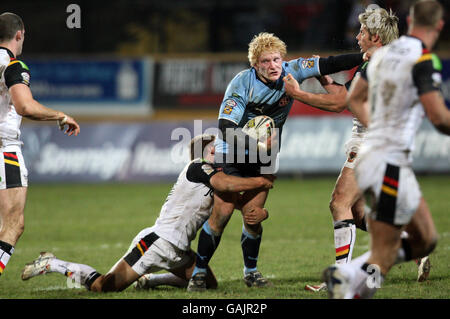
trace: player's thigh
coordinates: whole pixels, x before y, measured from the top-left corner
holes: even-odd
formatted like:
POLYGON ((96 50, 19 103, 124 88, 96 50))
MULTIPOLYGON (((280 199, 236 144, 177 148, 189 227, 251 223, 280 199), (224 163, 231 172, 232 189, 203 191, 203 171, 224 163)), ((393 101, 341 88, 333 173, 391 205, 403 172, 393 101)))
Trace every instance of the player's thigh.
POLYGON ((419 206, 417 210, 413 216, 410 222, 406 227, 406 230, 412 240, 413 241, 424 242, 429 244, 433 244, 437 239, 437 233, 436 229, 431 213, 427 204, 424 198, 422 196, 419 206))
POLYGON ((398 251, 401 245, 401 234, 403 227, 393 225, 384 221, 370 219, 369 224, 371 240, 370 248, 371 254, 368 263, 372 264, 373 263, 379 265, 383 274, 386 274, 394 264, 397 257, 398 251))

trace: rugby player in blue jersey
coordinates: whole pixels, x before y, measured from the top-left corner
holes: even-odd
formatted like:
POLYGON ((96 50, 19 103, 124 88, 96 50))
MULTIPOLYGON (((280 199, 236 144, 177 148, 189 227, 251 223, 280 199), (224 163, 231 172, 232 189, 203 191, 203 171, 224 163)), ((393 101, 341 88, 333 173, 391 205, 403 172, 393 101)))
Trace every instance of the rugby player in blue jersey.
MULTIPOLYGON (((294 100, 285 93, 283 78, 290 73, 299 82, 310 77, 317 77, 353 68, 364 61, 364 53, 342 55, 325 58, 315 57, 306 59, 300 58, 289 61, 283 61, 287 51, 285 43, 273 34, 263 32, 254 37, 249 45, 248 57, 251 67, 237 74, 228 85, 219 112, 219 128, 223 135, 216 140, 215 163, 222 163, 223 171, 227 174, 244 177, 258 176, 263 173, 275 173, 279 142, 283 127, 294 100), (266 143, 259 143, 247 135, 241 133, 240 129, 251 119, 259 115, 266 115, 274 119, 276 132, 266 143), (270 154, 269 161, 262 161, 259 153, 270 154), (256 161, 252 161, 254 149, 258 153, 256 161)), ((261 222, 269 215, 263 208, 268 195, 268 190, 247 191, 240 196, 236 193, 226 193, 215 192, 213 212, 203 226, 199 236, 196 266, 187 291, 202 291, 206 289, 205 280, 207 266, 220 242, 222 233, 235 208, 241 209, 244 220, 241 240, 244 262, 244 280, 248 287, 256 286, 261 287, 270 284, 257 269, 257 262, 262 233, 261 222)))

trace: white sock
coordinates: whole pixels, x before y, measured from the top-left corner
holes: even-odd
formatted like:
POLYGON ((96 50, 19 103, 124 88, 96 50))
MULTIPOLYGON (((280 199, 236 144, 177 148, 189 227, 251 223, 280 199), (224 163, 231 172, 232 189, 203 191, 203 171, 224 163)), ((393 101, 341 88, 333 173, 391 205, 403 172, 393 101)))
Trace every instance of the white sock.
MULTIPOLYGON (((367 260, 369 259, 371 252, 369 251, 354 259, 349 265, 354 271, 354 280, 352 283, 352 289, 358 298, 368 299, 373 297, 378 288, 380 288, 384 281, 384 277, 379 270, 376 265, 367 265, 367 271, 362 269, 364 264, 367 264, 367 260)), ((402 254, 404 255, 403 249, 400 248, 398 252, 399 255, 396 260, 400 260, 402 254)))
POLYGON ((367 262, 367 261, 370 256, 371 252, 369 251, 368 251, 362 255, 359 256, 351 261, 351 264, 354 265, 355 268, 361 268, 363 264, 367 262))
POLYGON ((380 272, 376 270, 376 264, 372 269, 368 269, 369 273, 361 268, 358 268, 355 273, 355 280, 353 285, 354 289, 355 297, 363 299, 369 299, 373 297, 376 292, 381 286, 384 281, 384 276, 380 272))
POLYGON ((355 224, 353 220, 343 220, 334 222, 334 238, 336 254, 336 264, 344 264, 350 262, 352 258, 352 254, 356 237, 356 228, 355 224))
POLYGON ((87 265, 74 263, 61 260, 56 258, 52 258, 49 263, 50 267, 48 271, 51 272, 56 272, 64 275, 70 278, 76 280, 74 281, 82 285, 86 285, 86 281, 91 274, 96 273, 95 269, 87 265))

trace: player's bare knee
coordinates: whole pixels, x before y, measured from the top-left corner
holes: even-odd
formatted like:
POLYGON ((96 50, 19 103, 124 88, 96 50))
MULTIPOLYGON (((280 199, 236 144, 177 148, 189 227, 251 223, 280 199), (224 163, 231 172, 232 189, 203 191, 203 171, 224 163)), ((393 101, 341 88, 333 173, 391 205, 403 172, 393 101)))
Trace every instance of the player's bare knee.
POLYGON ((242 208, 242 212, 244 215, 251 212, 257 208, 258 207, 256 207, 252 205, 247 205, 249 206, 245 206, 242 208))

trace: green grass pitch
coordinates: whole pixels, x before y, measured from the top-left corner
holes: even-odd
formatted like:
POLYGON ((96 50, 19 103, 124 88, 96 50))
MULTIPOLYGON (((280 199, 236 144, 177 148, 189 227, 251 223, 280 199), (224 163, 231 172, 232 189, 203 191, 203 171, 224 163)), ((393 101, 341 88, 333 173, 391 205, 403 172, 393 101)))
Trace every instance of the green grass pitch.
MULTIPOLYGON (((59 274, 48 274, 23 282, 20 277, 24 264, 37 257, 40 251, 51 251, 61 259, 88 264, 104 274, 123 255, 132 239, 140 230, 153 224, 172 184, 129 184, 71 185, 65 184, 43 185, 31 184, 28 191, 28 199, 25 215, 25 231, 16 247, 14 254, 0 279, 0 299, 85 298, 114 298, 213 299, 266 299, 320 299, 327 298, 326 292, 312 293, 304 290, 304 284, 319 283, 321 271, 334 262, 334 251, 332 222, 328 207, 331 192, 335 181, 334 177, 299 179, 279 179, 270 193, 266 205, 270 213, 270 218, 264 222, 264 230, 258 265, 261 272, 273 282, 274 287, 259 289, 246 287, 242 280, 242 254, 240 246, 241 224, 240 212, 235 212, 224 233, 219 247, 210 263, 219 282, 219 288, 202 294, 189 294, 183 289, 160 287, 146 292, 136 291, 131 287, 120 293, 97 294, 81 289, 69 288, 65 277, 59 274)), ((450 198, 450 176, 423 176, 418 179, 430 207, 440 238, 437 248, 431 256, 432 269, 429 281, 422 283, 416 283, 417 267, 413 262, 395 266, 389 274, 383 287, 376 294, 375 298, 420 298, 445 299, 450 297, 450 198)), ((369 235, 358 229, 354 257, 364 253, 369 247, 369 235)), ((196 250, 198 241, 193 241, 192 248, 196 250)))

